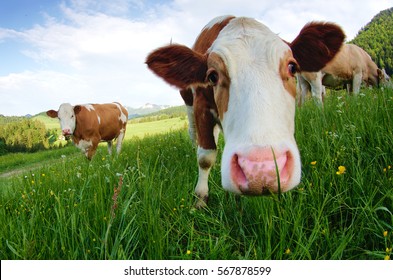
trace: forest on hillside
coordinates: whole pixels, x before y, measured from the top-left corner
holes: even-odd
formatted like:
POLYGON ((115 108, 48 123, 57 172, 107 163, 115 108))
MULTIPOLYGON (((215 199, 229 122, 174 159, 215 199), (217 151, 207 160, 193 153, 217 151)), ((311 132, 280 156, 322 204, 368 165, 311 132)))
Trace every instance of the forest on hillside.
POLYGON ((393 73, 393 8, 389 8, 391 9, 384 10, 379 13, 366 25, 361 29, 353 40, 349 42, 359 46, 369 53, 373 60, 378 66, 380 69, 384 68, 390 77, 393 73))

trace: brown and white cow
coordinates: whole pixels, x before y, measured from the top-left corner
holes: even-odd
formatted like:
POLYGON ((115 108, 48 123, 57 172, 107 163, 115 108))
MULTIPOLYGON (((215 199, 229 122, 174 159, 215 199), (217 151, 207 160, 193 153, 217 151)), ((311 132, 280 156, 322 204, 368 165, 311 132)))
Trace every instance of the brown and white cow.
POLYGON ((197 157, 199 168, 199 176, 195 191, 198 197, 197 207, 204 206, 208 196, 208 177, 210 170, 216 159, 218 130, 222 130, 225 141, 221 168, 223 189, 239 194, 252 195, 263 195, 272 192, 284 192, 293 188, 300 182, 301 170, 300 156, 294 136, 294 123, 296 84, 294 76, 299 69, 307 71, 318 71, 332 58, 339 49, 345 37, 342 31, 338 26, 328 23, 310 23, 304 27, 297 38, 291 43, 285 42, 263 24, 251 18, 226 16, 214 19, 203 28, 192 49, 182 45, 172 44, 158 49, 149 54, 145 62, 151 70, 170 84, 180 89, 180 93, 188 107, 191 138, 197 141, 197 157))
POLYGON ((344 44, 338 53, 321 71, 311 72, 302 71, 298 76, 298 80, 301 92, 299 98, 299 105, 304 102, 308 90, 311 90, 312 97, 321 105, 325 91, 324 86, 331 88, 336 88, 346 86, 348 93, 352 92, 356 94, 359 92, 362 80, 367 86, 379 86, 381 82, 384 82, 386 73, 379 69, 376 64, 372 61, 370 55, 361 48, 353 44, 344 44))
POLYGON ((128 116, 128 112, 121 104, 114 102, 115 103, 101 104, 95 104, 79 105, 73 106, 68 103, 61 104, 58 111, 52 110, 47 111, 47 115, 52 118, 58 118, 60 122, 62 133, 66 137, 71 136, 75 145, 85 153, 86 157, 90 160, 95 153, 98 145, 102 141, 106 141, 108 144, 108 151, 111 155, 112 149, 112 140, 117 139, 117 153, 120 153, 122 143, 126 130, 128 116))

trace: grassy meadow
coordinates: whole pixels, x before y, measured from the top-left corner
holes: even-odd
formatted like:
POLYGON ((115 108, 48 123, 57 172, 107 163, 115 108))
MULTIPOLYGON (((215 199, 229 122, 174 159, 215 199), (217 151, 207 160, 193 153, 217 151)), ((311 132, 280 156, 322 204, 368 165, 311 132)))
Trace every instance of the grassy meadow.
MULTIPOLYGON (((393 234, 393 90, 364 90, 356 98, 336 91, 327 97, 323 110, 309 101, 296 111, 296 136, 302 159, 302 181, 297 189, 284 194, 261 197, 240 197, 224 192, 220 184, 220 157, 210 176, 210 197, 207 209, 194 210, 195 199, 193 192, 197 179, 196 151, 190 142, 184 124, 170 132, 138 138, 128 136, 123 145, 123 152, 118 156, 108 156, 105 146, 100 147, 97 154, 89 163, 75 147, 66 147, 65 152, 39 159, 41 165, 1 179, 0 196, 0 259, 306 259, 392 259, 393 234)), ((0 157, 1 162, 13 160, 0 157)))

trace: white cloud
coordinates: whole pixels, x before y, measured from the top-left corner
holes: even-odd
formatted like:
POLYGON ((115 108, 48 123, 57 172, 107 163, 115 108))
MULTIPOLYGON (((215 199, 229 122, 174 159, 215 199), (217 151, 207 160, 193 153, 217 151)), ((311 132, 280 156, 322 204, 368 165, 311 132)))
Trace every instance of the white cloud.
POLYGON ((13 115, 33 114, 57 107, 64 102, 76 103, 97 102, 97 103, 118 101, 128 106, 138 107, 148 102, 159 104, 182 104, 182 100, 176 90, 172 88, 148 71, 144 63, 146 55, 154 49, 171 41, 191 46, 202 27, 215 16, 226 14, 255 17, 264 23, 286 40, 292 40, 306 22, 313 20, 327 20, 339 23, 351 38, 381 10, 389 7, 388 1, 365 1, 361 4, 357 1, 346 1, 330 0, 327 6, 326 1, 286 0, 265 1, 249 0, 202 0, 198 1, 181 0, 151 5, 142 0, 117 0, 111 1, 73 0, 60 6, 62 17, 57 19, 51 15, 45 15, 46 24, 38 25, 22 31, 0 29, 0 43, 9 40, 16 40, 26 42, 22 54, 36 62, 34 67, 20 73, 10 73, 0 78, 0 114, 13 115))

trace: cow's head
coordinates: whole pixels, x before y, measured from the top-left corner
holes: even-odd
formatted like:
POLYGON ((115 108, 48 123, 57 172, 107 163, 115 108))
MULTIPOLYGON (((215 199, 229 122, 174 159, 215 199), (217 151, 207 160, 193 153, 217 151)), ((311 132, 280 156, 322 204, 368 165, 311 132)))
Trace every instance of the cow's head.
POLYGON ((68 103, 64 103, 62 104, 61 104, 58 111, 52 110, 50 110, 46 112, 49 117, 54 118, 58 118, 60 122, 61 129, 64 136, 69 136, 73 134, 76 126, 76 116, 79 112, 81 110, 81 106, 80 105, 72 106, 72 105, 68 103))
POLYGON ((386 72, 384 68, 380 69, 378 67, 377 72, 377 85, 378 87, 382 86, 386 84, 390 81, 390 77, 389 76, 386 72))
POLYGON ((305 26, 295 40, 291 43, 285 42, 261 23, 249 18, 233 18, 222 30, 207 52, 202 54, 182 45, 171 45, 157 49, 148 56, 146 62, 151 70, 170 84, 182 89, 191 88, 194 93, 204 89, 206 93, 213 91, 216 111, 212 112, 221 125, 225 140, 225 147, 223 152, 221 168, 223 187, 227 190, 241 194, 259 195, 274 192, 282 192, 290 190, 300 182, 301 164, 299 153, 294 136, 294 124, 296 85, 295 74, 301 69, 305 71, 318 71, 338 53, 345 36, 338 26, 328 23, 311 23, 305 26))

